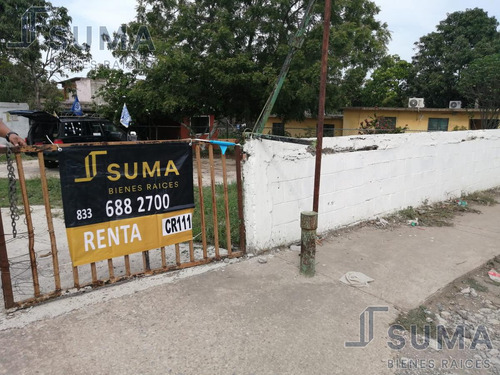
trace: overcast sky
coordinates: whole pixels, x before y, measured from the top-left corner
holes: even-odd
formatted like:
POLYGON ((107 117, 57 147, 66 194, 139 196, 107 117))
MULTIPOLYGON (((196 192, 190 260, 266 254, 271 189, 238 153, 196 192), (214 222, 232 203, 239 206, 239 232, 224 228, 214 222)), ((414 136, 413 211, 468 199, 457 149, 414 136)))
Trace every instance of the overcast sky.
MULTIPOLYGON (((392 35, 392 40, 389 45, 389 53, 398 55, 409 62, 414 53, 413 44, 422 36, 434 31, 437 24, 446 18, 447 13, 478 7, 487 11, 490 16, 494 16, 500 21, 500 5, 499 0, 476 0, 472 1, 462 0, 374 0, 381 9, 377 19, 386 22, 392 35)), ((92 47, 93 65, 109 62, 112 67, 116 63, 110 52, 100 49, 99 31, 101 27, 105 27, 111 35, 119 26, 132 20, 135 15, 136 0, 53 0, 52 3, 57 6, 65 6, 68 10, 73 19, 73 25, 78 27, 79 43, 85 42, 87 37, 87 27, 91 27, 92 35, 92 47)), ((75 75, 82 76, 86 75, 86 71, 75 75)))

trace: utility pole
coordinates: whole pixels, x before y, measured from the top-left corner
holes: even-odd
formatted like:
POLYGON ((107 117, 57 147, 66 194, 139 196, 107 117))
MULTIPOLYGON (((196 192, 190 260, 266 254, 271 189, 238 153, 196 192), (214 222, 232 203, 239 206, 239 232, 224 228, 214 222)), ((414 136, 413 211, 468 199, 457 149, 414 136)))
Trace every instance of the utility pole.
POLYGON ((300 272, 306 276, 314 276, 315 272, 316 232, 318 223, 319 195, 321 167, 322 147, 324 121, 328 60, 330 26, 331 4, 331 0, 325 0, 324 20, 320 83, 319 102, 317 133, 316 158, 314 187, 313 204, 313 211, 301 212, 301 249, 300 272))
POLYGON ((327 81, 328 58, 330 27, 331 5, 331 0, 325 0, 324 20, 323 29, 323 37, 320 81, 319 104, 318 116, 317 133, 316 156, 314 185, 313 204, 313 211, 319 213, 319 198, 320 182, 321 168, 322 152, 323 134, 325 110, 326 87, 327 81))

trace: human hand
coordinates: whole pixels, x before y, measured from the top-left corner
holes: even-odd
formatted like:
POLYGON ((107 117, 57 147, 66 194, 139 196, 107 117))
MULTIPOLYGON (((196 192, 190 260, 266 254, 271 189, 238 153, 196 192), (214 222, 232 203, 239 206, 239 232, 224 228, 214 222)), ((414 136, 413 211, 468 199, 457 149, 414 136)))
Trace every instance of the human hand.
POLYGON ((14 132, 10 132, 7 138, 7 139, 9 142, 15 146, 27 146, 25 140, 16 133, 14 132))

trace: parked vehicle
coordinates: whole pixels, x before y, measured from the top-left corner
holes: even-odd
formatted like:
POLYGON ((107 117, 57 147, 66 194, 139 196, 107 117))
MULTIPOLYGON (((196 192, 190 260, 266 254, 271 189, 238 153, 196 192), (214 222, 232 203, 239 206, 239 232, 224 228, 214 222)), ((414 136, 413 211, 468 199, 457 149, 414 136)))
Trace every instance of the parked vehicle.
MULTIPOLYGON (((123 141, 133 138, 134 132, 129 134, 106 119, 86 116, 65 116, 57 117, 44 111, 22 110, 10 111, 9 114, 27 117, 30 121, 30 127, 26 141, 28 145, 57 144, 98 142, 123 141)), ((57 151, 44 151, 45 166, 50 169, 58 166, 58 155, 57 151)))

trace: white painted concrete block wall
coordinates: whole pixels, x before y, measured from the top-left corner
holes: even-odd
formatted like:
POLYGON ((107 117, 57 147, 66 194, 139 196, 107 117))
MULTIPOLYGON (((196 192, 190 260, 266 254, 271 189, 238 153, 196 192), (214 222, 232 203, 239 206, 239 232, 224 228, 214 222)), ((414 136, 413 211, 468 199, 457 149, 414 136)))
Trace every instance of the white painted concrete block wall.
MULTIPOLYGON (((432 202, 459 196, 463 192, 482 190, 500 185, 500 130, 441 132, 324 138, 320 192, 318 233, 382 215, 410 206, 418 206, 425 200, 432 202), (376 146, 377 150, 361 151, 351 151, 376 146)), ((245 215, 248 248, 254 252, 300 240, 300 211, 312 210, 312 200, 315 158, 304 145, 266 140, 247 140, 244 149, 249 159, 243 164, 245 215)))

